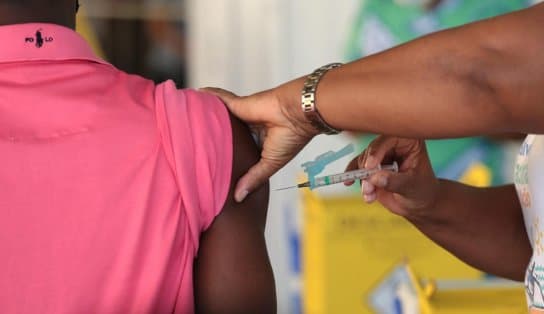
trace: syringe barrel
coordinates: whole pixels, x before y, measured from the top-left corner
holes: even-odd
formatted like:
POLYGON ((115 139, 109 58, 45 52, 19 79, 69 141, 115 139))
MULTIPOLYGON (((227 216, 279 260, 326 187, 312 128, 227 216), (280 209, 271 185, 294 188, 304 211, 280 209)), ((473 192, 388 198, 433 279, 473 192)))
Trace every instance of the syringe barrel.
POLYGON ((356 180, 363 179, 367 177, 379 169, 370 170, 364 169, 359 169, 361 170, 356 170, 348 172, 337 174, 326 176, 315 178, 315 187, 325 186, 339 183, 352 180, 356 180))
POLYGON ((398 172, 398 166, 396 162, 392 163, 394 164, 381 166, 375 169, 361 169, 333 175, 319 177, 315 178, 314 184, 314 188, 335 184, 348 181, 352 181, 364 179, 381 170, 387 170, 391 171, 398 172))

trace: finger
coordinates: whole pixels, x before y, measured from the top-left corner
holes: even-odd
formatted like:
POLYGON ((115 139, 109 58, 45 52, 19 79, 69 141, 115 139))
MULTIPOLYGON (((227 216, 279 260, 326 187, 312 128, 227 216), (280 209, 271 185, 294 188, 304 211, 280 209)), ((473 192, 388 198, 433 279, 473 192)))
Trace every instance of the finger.
POLYGON ((229 91, 216 87, 206 87, 200 89, 201 91, 210 93, 215 95, 221 99, 225 101, 231 101, 236 98, 238 98, 239 97, 235 94, 229 91))
MULTIPOLYGON (((350 162, 346 168, 345 171, 353 171, 361 168, 364 162, 365 158, 366 158, 367 150, 363 151, 363 152, 353 159, 350 162)), ((355 182, 353 179, 352 181, 347 181, 343 183, 347 186, 352 186, 355 182)))
POLYGON ((366 194, 363 196, 365 201, 366 202, 370 204, 371 203, 375 202, 377 198, 377 194, 375 193, 371 193, 373 194, 366 194))
POLYGON ((212 87, 201 88, 200 90, 210 93, 220 98, 234 115, 248 123, 253 123, 259 121, 258 116, 257 110, 259 106, 251 103, 248 98, 244 97, 240 97, 233 93, 229 91, 220 88, 212 87))
POLYGON ((370 150, 366 149, 365 150, 359 157, 359 161, 358 159, 359 165, 358 169, 363 169, 365 167, 367 156, 368 158, 369 151, 370 150))
POLYGON ((361 183, 361 193, 365 202, 370 203, 374 202, 377 198, 375 187, 367 181, 363 180, 361 183))
POLYGON ((376 189, 374 184, 371 183, 367 180, 363 180, 361 184, 361 187, 363 195, 369 195, 375 193, 376 189))
POLYGON ((403 195, 407 192, 410 186, 410 182, 413 181, 413 176, 410 171, 402 173, 396 173, 385 171, 380 171, 370 177, 368 181, 377 188, 386 190, 386 191, 403 195))
MULTIPOLYGON (((362 155, 359 155, 350 161, 345 169, 345 172, 356 170, 358 169, 359 159, 359 157, 362 155)), ((354 180, 350 180, 350 181, 343 182, 345 186, 350 186, 354 184, 355 182, 354 180)))
POLYGON ((398 139, 394 137, 380 136, 371 143, 367 149, 367 154, 364 163, 364 168, 372 169, 378 167, 383 161, 386 156, 394 151, 395 148, 398 143, 398 139))
POLYGON ((349 162, 345 169, 346 173, 348 171, 351 171, 359 169, 359 159, 361 155, 358 155, 349 162))
POLYGON ((238 182, 235 191, 235 200, 238 202, 242 202, 250 193, 254 191, 260 186, 266 182, 270 177, 281 168, 270 163, 263 159, 261 159, 258 163, 251 167, 248 171, 238 182))

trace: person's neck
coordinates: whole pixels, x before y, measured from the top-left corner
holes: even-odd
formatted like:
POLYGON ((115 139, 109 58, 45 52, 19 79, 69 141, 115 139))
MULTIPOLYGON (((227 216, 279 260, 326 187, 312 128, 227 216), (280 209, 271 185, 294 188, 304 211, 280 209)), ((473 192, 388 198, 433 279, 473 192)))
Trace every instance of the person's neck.
POLYGON ((0 25, 18 24, 27 23, 51 23, 61 25, 75 30, 75 13, 72 11, 63 10, 58 8, 32 7, 28 8, 21 5, 5 4, 0 4, 0 25))

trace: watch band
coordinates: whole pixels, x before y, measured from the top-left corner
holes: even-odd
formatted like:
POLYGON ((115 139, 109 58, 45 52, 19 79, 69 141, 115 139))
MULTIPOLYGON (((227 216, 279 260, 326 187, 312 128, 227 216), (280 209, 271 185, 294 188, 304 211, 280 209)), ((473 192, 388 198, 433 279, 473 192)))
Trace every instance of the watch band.
POLYGON ((308 76, 304 84, 301 97, 302 109, 306 118, 307 118, 313 127, 321 133, 331 135, 340 133, 342 131, 332 127, 325 122, 319 113, 316 106, 316 97, 315 93, 319 82, 326 72, 342 65, 341 63, 332 63, 321 67, 308 76))

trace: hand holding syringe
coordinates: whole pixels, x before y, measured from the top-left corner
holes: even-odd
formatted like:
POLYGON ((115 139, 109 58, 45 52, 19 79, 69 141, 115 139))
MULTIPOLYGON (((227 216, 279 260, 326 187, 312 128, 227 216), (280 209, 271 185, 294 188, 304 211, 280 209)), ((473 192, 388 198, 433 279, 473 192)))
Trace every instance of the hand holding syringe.
MULTIPOLYGON (((316 188, 345 182, 365 179, 369 177, 375 173, 379 171, 385 170, 389 171, 398 172, 398 164, 395 162, 391 164, 379 166, 378 168, 372 169, 361 169, 342 173, 324 176, 320 177, 316 177, 314 183, 314 188, 316 188)), ((297 188, 311 187, 310 181, 308 181, 297 185, 280 189, 276 189, 276 191, 297 188)))

